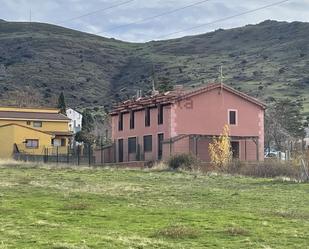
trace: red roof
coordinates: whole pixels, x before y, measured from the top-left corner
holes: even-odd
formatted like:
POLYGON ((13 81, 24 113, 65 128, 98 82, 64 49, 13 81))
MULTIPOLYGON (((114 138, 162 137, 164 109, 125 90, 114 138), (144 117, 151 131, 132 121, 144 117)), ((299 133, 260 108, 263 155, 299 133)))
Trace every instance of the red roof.
POLYGON ((267 105, 257 99, 250 96, 235 89, 224 84, 214 83, 209 85, 192 90, 186 91, 185 90, 179 91, 172 91, 151 96, 144 97, 136 99, 127 100, 116 106, 111 113, 112 116, 120 112, 124 112, 125 111, 142 109, 148 107, 155 106, 159 104, 171 104, 181 100, 209 91, 219 88, 221 88, 238 96, 246 100, 259 106, 265 110, 266 106, 267 105))

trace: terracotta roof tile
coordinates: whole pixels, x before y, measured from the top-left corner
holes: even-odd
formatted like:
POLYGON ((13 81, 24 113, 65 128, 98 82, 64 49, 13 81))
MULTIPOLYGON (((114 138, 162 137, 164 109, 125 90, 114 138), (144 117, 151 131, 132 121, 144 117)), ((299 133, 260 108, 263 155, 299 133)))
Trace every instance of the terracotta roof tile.
POLYGON ((116 106, 111 113, 113 115, 123 111, 134 109, 139 109, 144 108, 148 106, 160 104, 167 104, 200 94, 221 87, 226 90, 233 93, 238 96, 247 100, 263 108, 266 108, 266 105, 257 99, 250 96, 244 93, 234 89, 224 84, 214 83, 209 85, 193 89, 194 90, 183 90, 179 91, 179 90, 162 93, 152 96, 143 97, 138 99, 133 99, 125 101, 116 106))

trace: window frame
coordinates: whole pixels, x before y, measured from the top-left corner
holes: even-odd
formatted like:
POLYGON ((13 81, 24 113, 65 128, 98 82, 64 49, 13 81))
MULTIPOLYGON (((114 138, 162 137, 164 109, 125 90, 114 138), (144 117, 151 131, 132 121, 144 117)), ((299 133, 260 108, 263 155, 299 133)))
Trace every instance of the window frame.
POLYGON ((118 118, 118 131, 123 131, 123 119, 124 113, 119 113, 118 118))
POLYGON ((153 150, 152 141, 153 143, 153 136, 151 135, 144 135, 143 138, 143 148, 144 152, 152 152, 153 150), (150 138, 150 144, 148 140, 149 145, 148 143, 149 148, 147 147, 146 149, 146 138, 150 138))
POLYGON ((132 109, 130 112, 130 128, 131 130, 135 128, 135 113, 132 109))
POLYGON ((160 103, 157 107, 158 113, 158 125, 162 125, 164 121, 164 106, 161 104, 160 103))
POLYGON ((33 121, 33 124, 32 122, 33 127, 37 128, 41 128, 43 126, 43 122, 41 121, 33 121), (41 125, 36 125, 36 124, 40 124, 41 125))
POLYGON ((136 154, 137 152, 137 137, 128 137, 128 154, 136 154), (131 149, 130 144, 130 140, 132 140, 135 139, 135 150, 131 149))
POLYGON ((145 110, 144 114, 145 112, 145 127, 150 127, 151 125, 151 115, 150 108, 148 107, 146 107, 145 110))
POLYGON ((39 139, 25 139, 25 147, 28 149, 35 149, 39 148, 39 139), (35 146, 31 146, 33 145, 29 146, 28 147, 28 143, 29 141, 34 142, 34 141, 38 144, 35 146))
POLYGON ((238 124, 238 110, 236 109, 228 109, 228 124, 230 125, 237 126, 238 124), (231 123, 231 112, 234 112, 235 114, 235 123, 231 123))

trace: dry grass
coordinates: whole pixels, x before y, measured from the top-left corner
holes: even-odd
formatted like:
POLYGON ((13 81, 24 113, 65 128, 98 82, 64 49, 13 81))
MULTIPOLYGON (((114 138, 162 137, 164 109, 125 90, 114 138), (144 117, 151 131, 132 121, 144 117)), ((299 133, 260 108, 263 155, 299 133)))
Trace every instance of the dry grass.
POLYGON ((154 236, 158 237, 162 237, 175 239, 196 238, 199 236, 200 232, 196 229, 192 227, 188 227, 181 225, 172 225, 167 227, 166 227, 157 231, 154 235, 154 236))
POLYGON ((151 171, 165 171, 169 169, 169 168, 168 164, 162 161, 158 162, 156 162, 151 169, 151 171))
POLYGON ((249 234, 249 233, 246 229, 239 227, 229 227, 229 228, 225 230, 225 233, 231 236, 248 236, 249 234))
POLYGON ((69 203, 63 206, 61 210, 65 211, 69 211, 76 210, 74 211, 82 210, 86 210, 90 208, 90 205, 88 203, 82 202, 78 202, 80 203, 69 203))

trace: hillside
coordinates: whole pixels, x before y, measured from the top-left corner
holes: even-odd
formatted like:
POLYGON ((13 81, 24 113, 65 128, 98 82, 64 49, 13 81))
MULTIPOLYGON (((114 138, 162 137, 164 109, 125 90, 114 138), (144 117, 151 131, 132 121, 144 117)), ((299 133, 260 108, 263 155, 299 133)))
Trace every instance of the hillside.
POLYGON ((127 98, 141 88, 146 92, 151 89, 152 73, 154 64, 156 82, 167 81, 176 84, 196 85, 216 81, 219 74, 219 66, 223 65, 226 83, 261 99, 265 101, 287 96, 296 99, 303 99, 305 103, 305 114, 309 115, 309 43, 309 24, 298 22, 289 23, 285 22, 267 21, 257 24, 229 30, 219 30, 205 34, 177 39, 136 44, 96 36, 52 25, 39 23, 0 22, 0 104, 14 104, 14 99, 25 102, 48 105, 55 102, 55 99, 63 90, 70 106, 77 107, 92 107, 111 106, 113 102, 127 98))

